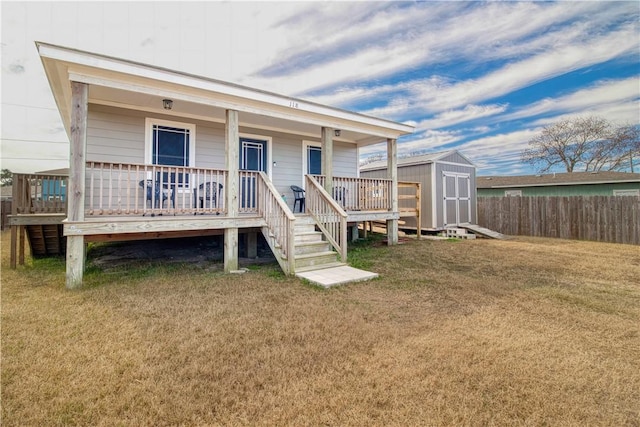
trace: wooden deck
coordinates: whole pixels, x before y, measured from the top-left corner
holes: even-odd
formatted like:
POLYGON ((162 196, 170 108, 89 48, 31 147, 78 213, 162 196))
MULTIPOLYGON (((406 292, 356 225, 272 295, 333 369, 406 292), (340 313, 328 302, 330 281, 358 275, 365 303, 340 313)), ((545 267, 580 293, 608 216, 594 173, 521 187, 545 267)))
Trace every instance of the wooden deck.
MULTIPOLYGON (((296 218, 263 172, 239 171, 240 189, 234 209, 229 209, 224 192, 229 174, 225 170, 100 162, 87 162, 87 168, 84 210, 84 218, 74 221, 67 218, 66 177, 37 175, 14 175, 14 205, 9 221, 12 231, 11 266, 15 268, 16 262, 24 263, 24 237, 29 235, 29 227, 59 227, 63 232, 55 242, 40 242, 37 246, 61 248, 62 235, 83 237, 86 241, 112 241, 222 234, 227 229, 266 230, 274 250, 281 251, 283 260, 291 259, 286 254, 294 252, 293 227, 296 218)), ((334 177, 332 192, 323 187, 324 177, 307 176, 307 213, 314 217, 315 223, 345 262, 347 246, 347 226, 366 221, 390 221, 408 215, 419 215, 419 183, 400 183, 399 188, 408 189, 408 193, 401 191, 399 199, 412 201, 400 211, 391 211, 391 181, 386 179, 366 179, 334 177)), ((285 271, 294 267, 283 265, 285 271)))

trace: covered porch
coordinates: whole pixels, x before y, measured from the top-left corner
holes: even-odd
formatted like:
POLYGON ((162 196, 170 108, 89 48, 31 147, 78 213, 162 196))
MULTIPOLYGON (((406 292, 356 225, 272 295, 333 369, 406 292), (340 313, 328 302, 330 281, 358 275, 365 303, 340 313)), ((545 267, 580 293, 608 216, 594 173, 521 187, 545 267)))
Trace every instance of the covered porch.
POLYGON ((285 273, 293 274, 302 267, 299 238, 308 225, 301 226, 293 212, 291 200, 285 200, 289 185, 302 185, 306 190, 304 212, 312 218, 314 226, 342 262, 347 261, 347 224, 370 220, 388 221, 389 244, 397 243, 398 217, 397 138, 412 131, 411 126, 371 117, 237 85, 81 51, 38 43, 38 48, 70 140, 67 216, 64 222, 64 233, 67 238, 67 287, 81 286, 84 266, 84 245, 88 239, 126 239, 137 236, 220 231, 224 236, 224 271, 236 271, 238 259, 238 230, 256 228, 261 230, 285 273), (385 179, 358 178, 358 151, 361 146, 386 142, 389 172, 385 179), (177 154, 158 145, 158 137, 171 132, 177 134, 182 148, 177 154), (305 165, 305 147, 313 146, 321 158, 319 174, 305 165))

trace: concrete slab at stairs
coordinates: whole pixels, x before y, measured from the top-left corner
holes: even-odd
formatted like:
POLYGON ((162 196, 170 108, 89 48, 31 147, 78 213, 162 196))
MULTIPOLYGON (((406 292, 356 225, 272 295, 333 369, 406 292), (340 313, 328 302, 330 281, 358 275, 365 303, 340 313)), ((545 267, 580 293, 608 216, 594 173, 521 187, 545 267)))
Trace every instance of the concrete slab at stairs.
POLYGON ((314 284, 322 286, 326 288, 333 286, 369 280, 379 277, 377 273, 369 272, 351 267, 346 265, 341 265, 341 266, 326 268, 304 272, 297 272, 295 276, 305 279, 314 284))
POLYGON ((313 219, 307 215, 299 215, 296 219, 295 231, 296 251, 295 256, 296 276, 307 280, 320 286, 327 287, 359 281, 369 280, 378 277, 377 274, 353 268, 337 260, 337 254, 332 249, 329 243, 322 238, 322 233, 316 231, 313 219))

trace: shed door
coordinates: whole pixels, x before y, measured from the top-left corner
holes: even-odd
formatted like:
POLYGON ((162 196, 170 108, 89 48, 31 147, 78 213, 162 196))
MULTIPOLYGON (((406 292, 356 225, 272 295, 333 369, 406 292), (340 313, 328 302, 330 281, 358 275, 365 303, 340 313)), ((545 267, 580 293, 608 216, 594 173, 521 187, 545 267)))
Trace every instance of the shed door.
POLYGON ((443 172, 443 214, 445 226, 464 224, 470 222, 471 216, 471 200, 470 175, 450 172, 443 172))

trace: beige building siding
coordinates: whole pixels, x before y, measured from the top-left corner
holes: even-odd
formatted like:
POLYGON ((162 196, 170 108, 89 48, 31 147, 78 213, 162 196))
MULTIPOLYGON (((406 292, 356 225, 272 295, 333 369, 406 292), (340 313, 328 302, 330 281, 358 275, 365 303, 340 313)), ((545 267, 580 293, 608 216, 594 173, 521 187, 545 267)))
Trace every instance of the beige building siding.
MULTIPOLYGON (((431 187, 431 164, 420 164, 422 165, 405 166, 397 168, 398 181, 419 182, 422 184, 421 191, 422 195, 421 200, 422 229, 434 228, 432 211, 433 207, 433 201, 431 187)), ((362 171, 361 178, 378 178, 387 179, 387 169, 376 169, 378 170, 362 171)), ((409 228, 417 228, 416 225, 417 218, 413 217, 406 217, 401 219, 404 223, 403 226, 409 228)), ((411 201, 399 201, 399 208, 410 207, 411 201)), ((399 189, 399 194, 406 194, 403 192, 399 189)))
POLYGON ((87 157, 89 161, 144 163, 144 116, 128 115, 120 114, 118 109, 91 105, 89 111, 87 135, 87 157))
POLYGON ((334 142, 333 175, 341 177, 358 177, 358 164, 357 151, 355 145, 341 142, 334 142))
MULTIPOLYGON (((432 161, 423 161, 417 164, 398 164, 398 181, 420 182, 422 186, 421 212, 422 216, 422 229, 443 229, 447 224, 444 214, 444 200, 443 181, 445 172, 449 175, 455 174, 460 177, 455 179, 468 181, 468 187, 470 200, 468 203, 469 209, 464 208, 466 202, 462 192, 456 200, 457 211, 449 209, 448 213, 452 218, 456 218, 456 212, 461 223, 468 221, 472 223, 477 223, 476 186, 475 167, 459 153, 455 151, 432 161)), ((377 165, 373 169, 361 171, 361 177, 386 178, 386 167, 377 165)), ((416 218, 403 218, 406 228, 416 228, 416 218)), ((405 163, 421 161, 417 159, 404 159, 405 163)))

